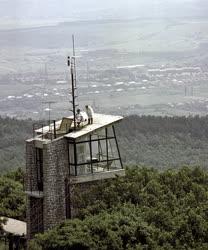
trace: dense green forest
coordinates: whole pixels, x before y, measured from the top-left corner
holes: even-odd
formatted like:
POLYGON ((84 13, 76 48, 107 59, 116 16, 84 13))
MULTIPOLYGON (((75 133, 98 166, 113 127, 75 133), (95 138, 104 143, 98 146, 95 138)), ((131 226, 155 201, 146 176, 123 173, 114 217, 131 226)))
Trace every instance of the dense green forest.
MULTIPOLYGON (((167 117, 141 116, 131 116, 124 119, 124 121, 117 125, 117 133, 123 160, 126 165, 138 164, 163 169, 171 167, 178 167, 184 165, 197 165, 208 168, 208 116, 204 117, 167 117)), ((6 119, 0 118, 0 133, 1 137, 0 146, 0 172, 19 167, 25 166, 25 148, 24 139, 32 137, 32 120, 19 120, 7 118, 6 119)))
POLYGON ((208 116, 204 117, 194 116, 196 117, 173 117, 137 116, 131 116, 124 119, 118 127, 118 132, 122 155, 125 163, 130 164, 137 164, 154 167, 162 169, 166 169, 172 167, 180 167, 183 165, 199 166, 208 168, 208 116))
POLYGON ((12 169, 20 167, 24 167, 25 163, 25 145, 24 141, 26 138, 30 138, 32 135, 32 120, 20 120, 8 118, 1 118, 0 116, 0 138, 1 136, 0 145, 0 173, 5 172, 12 169))
POLYGON ((26 214, 25 209, 26 211, 25 201, 26 199, 25 194, 23 188, 23 184, 24 174, 21 168, 20 168, 15 171, 12 171, 6 174, 2 175, 0 175, 0 216, 10 217, 13 218, 21 220, 25 220, 26 214))
MULTIPOLYGON (((146 249, 150 250, 193 249, 208 250, 208 171, 204 168, 208 168, 208 117, 179 117, 129 116, 117 127, 117 133, 122 155, 126 166, 131 166, 126 173, 126 177, 101 182, 84 191, 76 190, 76 203, 80 208, 78 218, 64 222, 52 230, 38 236, 32 241, 29 249, 34 250, 43 249, 47 250, 51 249, 92 250, 120 250, 146 249), (140 163, 141 167, 132 167, 140 163), (203 168, 194 167, 190 165, 197 165, 203 168), (150 166, 154 168, 147 168, 142 165, 150 166), (191 167, 182 167, 187 164, 191 167)), ((15 171, 7 171, 24 165, 24 140, 32 136, 32 120, 23 121, 7 118, 0 118, 0 133, 2 137, 0 148, 1 171, 0 180, 0 215, 16 218, 21 220, 25 220, 25 196, 23 190, 23 170, 20 168, 15 171)), ((0 220, 0 233, 2 223, 0 220)))
POLYGON ((40 249, 49 250, 61 249, 76 250, 140 250, 146 249, 150 250, 193 249, 204 250, 208 249, 208 212, 207 208, 208 194, 208 172, 199 168, 191 168, 185 167, 178 170, 168 170, 161 172, 157 170, 137 167, 137 168, 127 170, 127 175, 123 178, 119 178, 101 183, 83 192, 77 191, 77 201, 82 208, 77 219, 69 220, 63 223, 51 230, 43 234, 38 235, 35 240, 31 243, 30 250, 36 250, 40 249))
MULTIPOLYGON (((34 250, 42 249, 43 250, 63 249, 80 250, 131 250, 135 249, 142 250, 146 249, 150 250, 193 249, 204 250, 208 249, 208 213, 207 209, 208 203, 208 172, 198 167, 186 167, 162 171, 143 167, 136 167, 127 169, 125 177, 115 179, 101 182, 81 192, 78 188, 75 190, 76 198, 75 202, 81 208, 76 219, 65 221, 53 229, 37 236, 32 242, 29 249, 34 250)), ((0 214, 19 219, 24 220, 25 216, 25 197, 23 191, 23 178, 24 174, 21 169, 16 170, 0 176, 0 214)))
POLYGON ((21 220, 25 220, 26 216, 26 199, 25 194, 23 188, 23 184, 24 174, 22 170, 22 168, 19 168, 15 171, 11 171, 6 174, 0 174, 0 250, 3 250, 8 249, 5 245, 5 238, 1 236, 5 235, 2 229, 2 228, 3 223, 7 223, 5 217, 8 217, 17 219, 21 220))

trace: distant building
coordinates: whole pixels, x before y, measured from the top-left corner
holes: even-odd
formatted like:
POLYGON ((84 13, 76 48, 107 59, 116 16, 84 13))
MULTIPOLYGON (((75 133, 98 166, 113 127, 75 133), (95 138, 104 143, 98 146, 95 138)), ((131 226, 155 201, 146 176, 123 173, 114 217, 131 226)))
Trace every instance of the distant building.
POLYGON ((61 120, 40 129, 34 130, 34 137, 26 141, 26 180, 27 208, 27 237, 30 239, 37 233, 43 232, 53 227, 66 219, 75 217, 79 208, 74 203, 74 187, 79 186, 86 188, 90 185, 102 180, 125 175, 120 154, 115 131, 115 124, 121 121, 123 117, 109 115, 95 114, 93 124, 83 126, 74 130, 74 122, 73 117, 65 118, 61 120))

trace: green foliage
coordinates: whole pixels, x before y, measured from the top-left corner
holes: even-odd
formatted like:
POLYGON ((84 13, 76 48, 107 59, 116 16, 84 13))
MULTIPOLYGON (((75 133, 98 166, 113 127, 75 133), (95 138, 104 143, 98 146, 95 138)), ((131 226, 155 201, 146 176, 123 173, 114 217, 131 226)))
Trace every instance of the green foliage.
POLYGON ((31 137, 32 135, 32 120, 20 120, 8 118, 1 118, 0 116, 0 138, 1 136, 0 145, 0 169, 1 173, 6 172, 12 169, 25 166, 24 165, 25 159, 25 147, 24 140, 31 137))
MULTIPOLYGON (((123 160, 126 165, 138 164, 162 169, 166 169, 172 167, 180 167, 184 165, 201 166, 208 169, 208 116, 204 117, 166 117, 144 116, 128 116, 123 122, 118 125, 117 130, 118 138, 123 160)), ((0 170, 6 172, 14 168, 23 167, 25 160, 25 147, 24 140, 28 138, 32 137, 32 120, 20 120, 8 118, 4 119, 0 117, 0 133, 1 137, 0 146, 0 160, 1 158, 0 170)))
POLYGON ((184 165, 200 166, 208 169, 208 116, 202 117, 197 116, 193 117, 167 117, 145 116, 129 116, 120 123, 117 130, 118 137, 122 155, 124 161, 127 165, 138 164, 162 169, 166 169, 172 167, 180 167, 184 165))
MULTIPOLYGON (((0 236, 3 233, 3 227, 2 226, 6 223, 6 218, 0 217, 0 236)), ((0 244, 1 244, 1 241, 0 241, 0 244)), ((1 240, 1 239, 0 239, 1 240)), ((1 249, 1 248, 0 248, 1 249)))
POLYGON ((24 172, 20 169, 16 171, 14 171, 5 175, 1 175, 0 178, 0 215, 3 216, 24 220, 25 218, 25 208, 26 210, 25 203, 25 195, 23 189, 23 178, 24 172))
POLYGON ((154 231, 153 227, 148 226, 141 217, 140 210, 129 204, 126 204, 117 211, 112 211, 111 213, 103 212, 97 215, 89 217, 82 221, 77 219, 62 224, 53 231, 52 231, 47 234, 39 235, 37 242, 41 244, 44 242, 43 249, 99 249, 103 250, 108 249, 113 249, 117 250, 144 245, 153 247, 154 243, 151 238, 153 234, 155 238, 157 229, 154 231))
POLYGON ((77 196, 77 205, 82 208, 79 214, 79 218, 67 221, 53 229, 43 234, 38 235, 31 245, 31 249, 35 249, 32 245, 47 250, 60 249, 87 249, 91 250, 98 249, 126 250, 141 249, 159 249, 163 250, 180 249, 208 249, 208 214, 207 210, 208 192, 208 173, 200 168, 192 168, 184 167, 178 171, 170 170, 159 172, 155 170, 142 167, 127 170, 126 177, 106 181, 91 187, 84 192, 80 192, 78 188, 74 191, 77 196))
POLYGON ((22 168, 16 168, 18 169, 9 172, 4 175, 6 177, 22 184, 23 186, 24 182, 24 178, 25 174, 22 168))

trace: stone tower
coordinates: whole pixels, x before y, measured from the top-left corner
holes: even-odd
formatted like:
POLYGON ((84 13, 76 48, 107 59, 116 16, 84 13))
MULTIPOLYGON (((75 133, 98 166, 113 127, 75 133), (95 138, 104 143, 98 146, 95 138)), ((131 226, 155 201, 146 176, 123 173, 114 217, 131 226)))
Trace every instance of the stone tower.
POLYGON ((98 114, 94 114, 94 123, 89 125, 83 124, 75 130, 73 130, 74 124, 74 117, 63 118, 61 121, 54 121, 54 123, 35 131, 33 138, 26 141, 26 183, 25 187, 27 196, 27 235, 30 240, 36 233, 43 232, 53 227, 68 218, 72 218, 76 216, 76 209, 73 203, 73 191, 74 186, 79 185, 83 188, 92 183, 98 181, 125 175, 118 146, 115 130, 115 124, 122 120, 122 117, 109 115, 98 114))

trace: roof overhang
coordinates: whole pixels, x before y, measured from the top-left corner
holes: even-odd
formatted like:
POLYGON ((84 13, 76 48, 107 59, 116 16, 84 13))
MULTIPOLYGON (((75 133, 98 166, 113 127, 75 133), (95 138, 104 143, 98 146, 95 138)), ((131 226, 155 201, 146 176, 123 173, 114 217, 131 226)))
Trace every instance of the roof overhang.
MULTIPOLYGON (((63 135, 63 137, 73 141, 79 138, 103 128, 114 124, 122 120, 123 118, 122 116, 108 115, 95 113, 93 119, 93 124, 85 124, 82 126, 77 130, 63 135)), ((35 131, 37 135, 46 134, 49 132, 50 128, 52 128, 52 131, 53 133, 54 125, 55 124, 51 124, 49 129, 49 126, 45 126, 40 129, 35 130, 35 131)), ((56 128, 56 130, 59 129, 62 120, 60 120, 55 122, 56 128)), ((71 116, 69 117, 66 118, 73 119, 73 116, 71 116)), ((73 125, 72 128, 73 130, 73 125)))
POLYGON ((104 128, 114 124, 122 120, 123 118, 122 116, 118 116, 99 114, 94 114, 93 123, 94 124, 87 125, 80 129, 81 130, 74 131, 65 135, 64 137, 71 140, 75 140, 79 138, 104 128))

